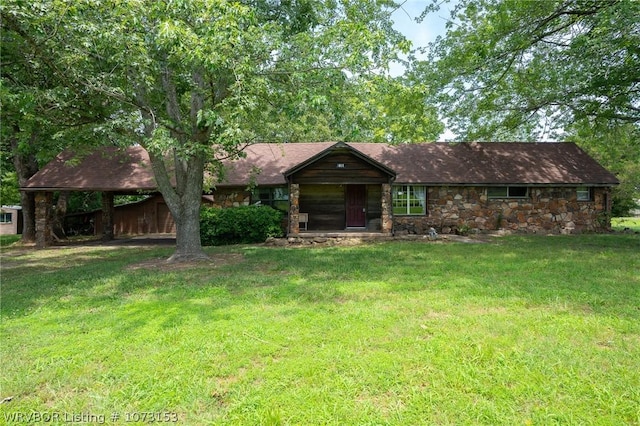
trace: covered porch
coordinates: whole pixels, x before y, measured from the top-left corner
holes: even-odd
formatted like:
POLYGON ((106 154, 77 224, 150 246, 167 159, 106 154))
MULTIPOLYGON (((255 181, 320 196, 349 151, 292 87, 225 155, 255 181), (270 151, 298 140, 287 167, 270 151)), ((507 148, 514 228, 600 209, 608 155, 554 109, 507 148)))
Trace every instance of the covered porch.
POLYGON ((292 236, 351 237, 390 235, 392 230, 391 184, 395 178, 395 172, 346 144, 338 143, 290 169, 284 173, 289 189, 288 235, 292 236))

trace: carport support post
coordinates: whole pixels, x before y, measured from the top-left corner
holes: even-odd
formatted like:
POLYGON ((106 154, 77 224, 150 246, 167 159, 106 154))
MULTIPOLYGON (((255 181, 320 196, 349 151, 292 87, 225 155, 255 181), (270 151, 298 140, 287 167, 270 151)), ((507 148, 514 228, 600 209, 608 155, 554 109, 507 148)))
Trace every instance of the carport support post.
POLYGON ((36 248, 44 248, 50 246, 52 243, 52 227, 53 223, 52 218, 52 211, 53 193, 38 191, 35 196, 35 217, 36 239, 36 248))
POLYGON ((392 203, 391 184, 382 184, 381 215, 381 229, 383 233, 387 234, 391 234, 393 230, 393 218, 392 203))
POLYGON ((102 192, 102 241, 110 241, 114 239, 114 225, 113 221, 114 211, 114 196, 112 192, 102 192))
POLYGON ((299 184, 295 184, 291 183, 289 188, 290 198, 289 223, 289 235, 299 235, 299 192, 300 194, 299 184))

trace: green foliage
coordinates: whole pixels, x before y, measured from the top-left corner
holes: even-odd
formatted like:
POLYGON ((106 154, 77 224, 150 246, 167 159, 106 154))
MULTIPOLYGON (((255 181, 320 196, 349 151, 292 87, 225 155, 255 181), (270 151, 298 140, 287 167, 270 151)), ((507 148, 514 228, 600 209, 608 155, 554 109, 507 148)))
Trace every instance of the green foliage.
POLYGON ((468 224, 464 223, 456 228, 456 233, 460 235, 466 236, 470 234, 471 228, 468 224))
POLYGON ((241 207, 227 208, 202 207, 200 217, 200 228, 202 245, 222 245, 244 243, 254 243, 263 242, 269 237, 279 237, 283 235, 281 224, 283 213, 268 206, 239 206, 241 207))
POLYGON ((21 235, 20 234, 16 234, 14 235, 0 235, 0 247, 5 247, 11 245, 15 243, 21 239, 21 235))
POLYGON ((260 110, 252 120, 263 123, 253 131, 256 140, 295 142, 340 141, 396 143, 434 141, 445 128, 438 118, 436 109, 423 101, 430 88, 422 82, 411 81, 403 77, 394 78, 384 75, 365 75, 346 78, 341 71, 316 73, 314 78, 314 90, 303 88, 292 92, 286 87, 279 88, 272 96, 273 100, 260 110))
POLYGON ((624 217, 631 213, 631 211, 636 210, 640 207, 636 199, 629 197, 622 197, 619 195, 613 197, 612 211, 611 213, 612 217, 624 217))
POLYGON ((20 205, 20 197, 18 179, 16 172, 9 171, 2 174, 0 186, 0 205, 20 205))
POLYGON ((123 205, 140 202, 150 197, 149 195, 139 194, 141 195, 116 195, 114 198, 114 203, 116 206, 123 205))
POLYGON ((62 8, 77 14, 77 8, 58 2, 23 1, 11 0, 4 2, 0 11, 3 23, 0 77, 0 99, 3 124, 0 128, 2 140, 12 140, 9 152, 10 157, 35 155, 40 164, 44 164, 65 148, 87 149, 100 145, 117 143, 124 136, 106 130, 116 127, 121 131, 130 121, 118 127, 124 110, 115 105, 102 93, 85 89, 80 74, 101 73, 102 69, 81 67, 79 62, 74 63, 75 68, 70 67, 70 58, 63 44, 72 41, 60 21, 62 8))
POLYGON ((85 212, 89 212, 101 209, 102 205, 101 192, 82 192, 74 191, 69 193, 67 204, 67 214, 85 212))
MULTIPOLYGON (((613 190, 613 215, 626 214, 640 194, 640 93, 637 89, 640 73, 638 18, 640 14, 640 1, 599 1, 460 0, 453 9, 446 36, 429 46, 429 59, 416 64, 411 73, 414 78, 431 83, 432 89, 426 96, 439 110, 460 140, 488 140, 492 141, 535 140, 550 138, 575 141, 618 177, 622 184, 613 190)), ((437 9, 435 1, 429 10, 437 9)))
POLYGON ((633 232, 640 233, 640 217, 615 217, 611 219, 611 226, 613 230, 618 231, 628 231, 633 232))
POLYGON ((613 195, 612 216, 623 217, 628 215, 630 211, 636 208, 636 200, 640 199, 640 127, 632 124, 611 122, 601 120, 587 124, 581 122, 573 123, 566 138, 578 144, 610 171, 615 174, 620 181, 620 185, 613 188, 613 195))
MULTIPOLYGON (((326 0, 277 1, 179 0, 173 1, 123 0, 112 2, 81 0, 72 2, 7 0, 3 6, 3 60, 15 74, 1 82, 8 88, 2 102, 15 106, 12 116, 20 118, 22 109, 35 121, 43 111, 56 111, 57 116, 78 118, 96 137, 85 137, 85 144, 137 143, 148 149, 159 190, 174 213, 188 219, 177 224, 178 250, 197 250, 197 235, 184 235, 196 229, 185 222, 196 220, 203 184, 203 171, 208 164, 214 171, 222 158, 237 158, 247 144, 257 140, 345 140, 408 141, 434 139, 441 128, 433 108, 422 103, 423 85, 405 86, 405 82, 387 77, 390 63, 409 51, 409 43, 393 26, 390 16, 397 7, 394 1, 326 0), (382 95, 369 102, 362 96, 382 95), (92 121, 92 116, 109 119, 92 121)), ((74 128, 78 120, 69 120, 68 127, 74 128)))
POLYGON ((536 140, 541 137, 560 136, 575 121, 589 123, 596 119, 637 124, 640 119, 639 109, 640 93, 637 89, 640 66, 638 21, 640 1, 611 1, 553 0, 541 1, 519 0, 460 0, 453 9, 446 36, 439 39, 429 47, 429 57, 415 68, 417 75, 433 84, 439 94, 431 100, 438 105, 453 130, 463 139, 511 140, 516 139, 536 140))

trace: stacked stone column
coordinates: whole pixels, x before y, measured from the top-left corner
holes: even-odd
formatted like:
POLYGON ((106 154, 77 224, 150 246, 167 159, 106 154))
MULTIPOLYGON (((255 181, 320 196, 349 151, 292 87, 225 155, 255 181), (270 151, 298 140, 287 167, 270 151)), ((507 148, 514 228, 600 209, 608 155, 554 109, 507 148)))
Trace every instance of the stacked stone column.
POLYGON ((52 225, 52 210, 53 194, 50 192, 37 192, 35 198, 35 216, 36 238, 36 247, 43 248, 50 246, 52 243, 53 238, 52 225))
POLYGON ((289 213, 289 235, 299 235, 299 201, 300 191, 299 184, 290 184, 289 191, 290 204, 289 213))
POLYGON ((382 184, 381 207, 381 227, 382 233, 387 234, 391 234, 393 229, 393 220, 392 197, 391 188, 392 188, 390 184, 382 184))

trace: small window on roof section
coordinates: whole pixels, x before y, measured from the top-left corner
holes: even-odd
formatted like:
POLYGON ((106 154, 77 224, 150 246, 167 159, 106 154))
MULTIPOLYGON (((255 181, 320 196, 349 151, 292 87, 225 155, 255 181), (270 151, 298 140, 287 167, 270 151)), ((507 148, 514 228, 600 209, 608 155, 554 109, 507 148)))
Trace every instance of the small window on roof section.
POLYGON ((487 192, 488 198, 526 198, 528 195, 528 188, 521 186, 503 186, 499 187, 488 187, 487 192))

